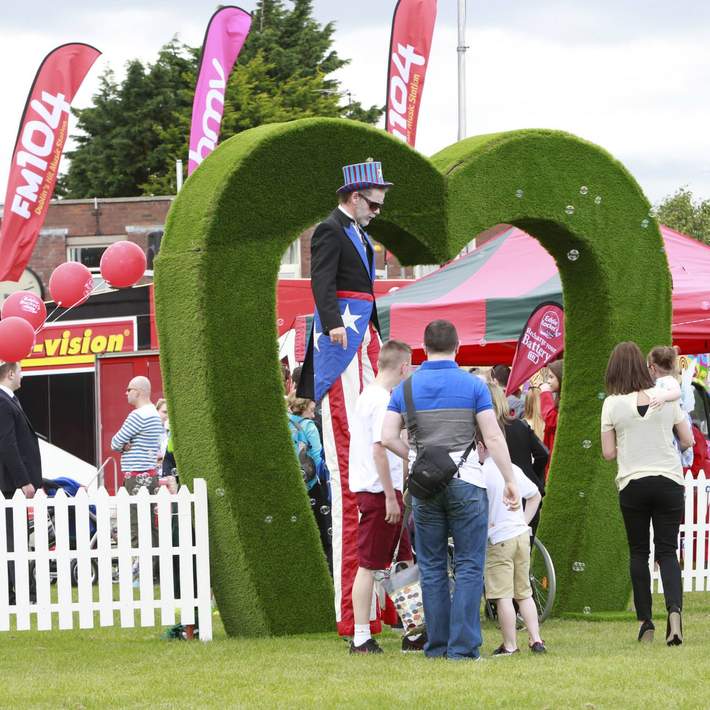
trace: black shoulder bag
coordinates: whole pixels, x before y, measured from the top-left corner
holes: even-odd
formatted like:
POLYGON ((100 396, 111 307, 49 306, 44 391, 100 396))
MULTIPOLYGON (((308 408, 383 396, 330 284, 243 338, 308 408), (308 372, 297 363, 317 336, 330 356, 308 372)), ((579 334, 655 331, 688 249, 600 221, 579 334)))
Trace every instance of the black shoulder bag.
POLYGON ((459 469, 463 466, 476 443, 475 433, 471 443, 464 452, 458 464, 454 463, 446 447, 431 445, 424 446, 420 448, 417 439, 416 410, 414 406, 412 392, 412 376, 404 382, 403 390, 407 413, 407 427, 416 445, 417 455, 409 474, 407 486, 412 495, 421 499, 428 499, 443 491, 454 476, 459 475, 459 469))

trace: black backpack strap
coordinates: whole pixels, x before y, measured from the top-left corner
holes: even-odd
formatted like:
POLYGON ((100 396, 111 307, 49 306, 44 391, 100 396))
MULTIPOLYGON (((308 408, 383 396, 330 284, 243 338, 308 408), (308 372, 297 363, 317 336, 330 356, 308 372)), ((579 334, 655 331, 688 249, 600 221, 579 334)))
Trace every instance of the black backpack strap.
POLYGON ((474 436, 472 442, 468 446, 464 452, 459 462, 458 467, 460 469, 466 461, 471 452, 475 447, 477 443, 475 432, 474 431, 474 436))
POLYGON ((417 438, 416 411, 413 400, 413 394, 412 375, 403 382, 403 391, 407 415, 407 428, 410 432, 412 438, 416 444, 417 438))

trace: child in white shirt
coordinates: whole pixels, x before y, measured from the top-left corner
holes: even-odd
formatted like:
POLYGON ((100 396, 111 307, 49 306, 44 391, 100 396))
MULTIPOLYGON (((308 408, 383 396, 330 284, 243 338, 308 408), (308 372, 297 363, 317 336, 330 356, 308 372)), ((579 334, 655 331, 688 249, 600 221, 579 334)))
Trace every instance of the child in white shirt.
POLYGON ((546 649, 540 636, 538 616, 529 579, 530 555, 530 532, 529 524, 538 509, 541 499, 538 488, 523 473, 519 467, 512 465, 521 498, 526 501, 525 509, 509 510, 502 502, 504 480, 482 441, 478 446, 478 453, 485 478, 489 504, 489 521, 488 544, 484 577, 487 600, 497 600, 497 612, 504 642, 493 652, 494 656, 511 655, 518 652, 516 633, 516 613, 513 601, 515 599, 528 631, 530 650, 534 653, 544 653, 546 649))
MULTIPOLYGON (((650 351, 647 358, 649 372, 655 381, 655 387, 650 399, 649 408, 653 409, 662 406, 667 402, 678 401, 681 397, 681 389, 677 362, 678 348, 669 346, 657 346, 650 351)), ((693 451, 692 447, 682 451, 676 438, 675 443, 684 468, 689 468, 693 462, 693 451)), ((683 408, 689 421, 690 417, 689 413, 683 408)))

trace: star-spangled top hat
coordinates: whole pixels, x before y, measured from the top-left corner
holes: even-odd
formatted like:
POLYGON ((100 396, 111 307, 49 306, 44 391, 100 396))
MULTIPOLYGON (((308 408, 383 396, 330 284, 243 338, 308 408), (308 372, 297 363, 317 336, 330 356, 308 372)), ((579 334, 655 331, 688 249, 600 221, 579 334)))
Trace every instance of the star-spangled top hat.
POLYGON ((357 164, 347 165, 343 167, 344 184, 337 191, 337 193, 353 192, 361 189, 374 188, 383 188, 390 187, 394 184, 384 180, 381 163, 369 158, 366 162, 357 164))

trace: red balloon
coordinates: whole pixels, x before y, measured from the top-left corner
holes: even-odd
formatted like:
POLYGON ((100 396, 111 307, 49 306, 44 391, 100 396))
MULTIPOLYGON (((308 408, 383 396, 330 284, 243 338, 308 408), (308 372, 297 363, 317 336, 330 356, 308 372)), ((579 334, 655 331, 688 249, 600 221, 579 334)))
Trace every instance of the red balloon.
POLYGON ((59 306, 67 308, 80 304, 87 300, 94 286, 92 275, 88 268, 79 262, 65 262, 54 269, 49 279, 49 291, 54 302, 59 306))
POLYGON ((2 318, 13 317, 18 317, 23 318, 31 324, 36 332, 42 326, 47 317, 47 313, 45 305, 41 298, 32 292, 26 291, 19 291, 13 293, 7 298, 2 306, 2 318))
POLYGON ((101 257, 100 268, 103 279, 111 286, 115 288, 124 288, 131 287, 140 280, 146 269, 146 255, 138 245, 129 241, 118 241, 108 247, 101 257))
POLYGON ((34 329, 30 323, 23 318, 15 316, 11 316, 0 320, 0 360, 7 362, 17 362, 27 357, 31 352, 33 348, 35 340, 35 334, 34 329))

